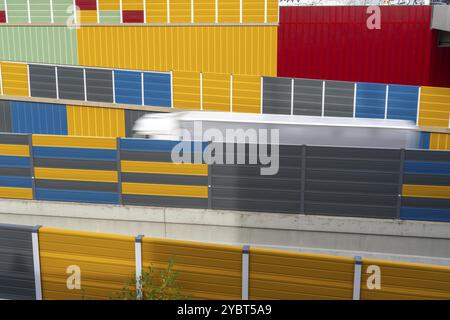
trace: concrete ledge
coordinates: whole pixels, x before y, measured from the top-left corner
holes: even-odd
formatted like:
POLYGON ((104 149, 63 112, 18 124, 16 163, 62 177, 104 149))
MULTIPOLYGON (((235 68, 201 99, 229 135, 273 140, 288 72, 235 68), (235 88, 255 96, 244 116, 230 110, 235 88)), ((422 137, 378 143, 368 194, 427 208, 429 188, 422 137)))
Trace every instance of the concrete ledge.
POLYGON ((3 199, 0 202, 0 223, 9 223, 33 225, 40 224, 45 226, 81 230, 133 235, 142 234, 149 236, 221 243, 244 244, 298 248, 306 248, 331 251, 368 252, 383 254, 409 255, 423 257, 450 258, 450 223, 427 222, 303 215, 211 210, 108 205, 3 199))

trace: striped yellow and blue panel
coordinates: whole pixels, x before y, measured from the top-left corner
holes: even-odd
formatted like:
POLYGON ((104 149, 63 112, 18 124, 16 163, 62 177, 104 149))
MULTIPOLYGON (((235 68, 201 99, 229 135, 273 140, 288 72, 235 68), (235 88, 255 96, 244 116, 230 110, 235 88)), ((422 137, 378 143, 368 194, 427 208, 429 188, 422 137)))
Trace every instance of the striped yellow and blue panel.
POLYGON ((401 218, 415 220, 444 221, 450 222, 450 152, 442 151, 407 150, 405 156, 404 173, 402 191, 402 197, 401 218))
POLYGON ((142 139, 120 139, 121 174, 122 190, 122 200, 124 204, 133 205, 178 207, 203 208, 208 208, 208 166, 202 162, 201 155, 205 147, 204 142, 185 142, 181 153, 188 161, 179 164, 177 158, 172 161, 171 152, 179 145, 179 141, 169 141, 142 139))
POLYGON ((31 163, 29 145, 29 138, 27 135, 7 134, 0 134, 0 198, 33 199, 32 184, 31 163))
POLYGON ((118 188, 118 157, 116 138, 80 137, 40 135, 32 135, 36 196, 37 200, 45 200, 75 202, 118 204, 120 199, 118 188))

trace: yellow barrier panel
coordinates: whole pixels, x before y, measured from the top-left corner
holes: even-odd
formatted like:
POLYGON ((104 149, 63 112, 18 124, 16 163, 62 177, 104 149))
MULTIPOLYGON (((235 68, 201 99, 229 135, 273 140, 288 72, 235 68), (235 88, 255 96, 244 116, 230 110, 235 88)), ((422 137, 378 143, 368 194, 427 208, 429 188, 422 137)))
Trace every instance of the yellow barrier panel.
MULTIPOLYGON (((143 0, 122 0, 122 10, 127 11, 139 11, 143 10, 143 0)), ((150 2, 152 1, 148 1, 146 2, 150 2)))
POLYGON ((150 173, 157 174, 166 174, 185 175, 189 175, 208 176, 208 165, 204 164, 191 164, 185 163, 181 164, 165 162, 153 162, 131 161, 127 161, 123 160, 121 163, 121 168, 122 172, 150 173))
POLYGON ((401 262, 397 262, 369 259, 363 259, 361 287, 361 300, 414 299, 450 299, 450 268, 445 266, 439 266, 401 262), (376 280, 374 276, 377 271, 370 270, 379 268, 380 274, 380 289, 376 289, 376 280), (371 265, 375 267, 368 270, 371 265))
POLYGON ((28 79, 28 69, 27 64, 17 63, 13 63, 1 62, 2 82, 4 95, 21 96, 29 96, 28 79))
POLYGON ((450 88, 425 87, 421 87, 420 103, 419 116, 419 125, 426 126, 449 127, 450 111, 450 88))
POLYGON ((30 156, 29 147, 28 145, 18 145, 4 144, 0 144, 0 156, 23 156, 27 157, 30 156))
POLYGON ((32 137, 32 142, 33 146, 54 147, 77 148, 84 148, 107 149, 116 149, 117 145, 116 139, 112 138, 83 137, 77 137, 49 135, 38 135, 34 134, 32 137))
POLYGON ((450 134, 442 133, 431 133, 430 140, 430 149, 435 150, 450 150, 450 134))
POLYGON ((167 23, 167 0, 153 0, 151 1, 147 1, 146 6, 146 19, 147 23, 167 23))
POLYGON ((219 13, 218 19, 219 23, 239 23, 240 21, 240 0, 229 0, 225 1, 218 1, 218 10, 220 14, 219 13))
POLYGON ((402 196, 409 197, 414 197, 435 198, 450 199, 450 186, 443 186, 421 185, 412 185, 404 184, 403 189, 402 196))
POLYGON ((170 22, 173 23, 190 23, 191 21, 191 1, 181 0, 170 0, 170 22))
POLYGON ((5 187, 0 187, 0 198, 24 199, 26 199, 31 200, 33 197, 33 193, 31 188, 25 188, 5 187))
POLYGON ((215 14, 216 10, 215 5, 215 0, 195 0, 194 3, 194 22, 197 23, 215 23, 215 14))
POLYGON ((98 19, 97 18, 97 10, 80 10, 78 11, 80 19, 80 23, 87 23, 85 24, 93 23, 97 23, 98 19))
POLYGON ((177 281, 181 287, 181 293, 191 299, 241 299, 241 286, 242 248, 237 246, 229 246, 163 239, 159 239, 143 237, 142 248, 143 269, 146 270, 150 266, 155 269, 165 269, 170 259, 174 261, 174 269, 178 274, 177 281))
POLYGON ((118 183, 118 171, 96 170, 68 169, 58 168, 45 168, 35 167, 35 178, 39 179, 60 180, 79 181, 102 182, 109 182, 118 183))
POLYGON ((127 281, 132 279, 135 268, 134 237, 63 230, 43 227, 39 231, 39 242, 43 299, 107 299, 116 297, 127 281), (70 275, 77 276, 76 267, 80 272, 80 288, 69 289, 68 285, 75 285, 77 281, 69 281, 70 275))
POLYGON ((251 248, 250 251, 249 299, 352 299, 354 270, 354 259, 349 257, 291 252, 256 248, 251 248))
POLYGON ((177 185, 163 184, 155 184, 133 183, 124 182, 122 185, 122 193, 125 194, 144 195, 163 196, 180 197, 203 198, 208 198, 208 186, 177 185))
POLYGON ((67 105, 68 134, 78 136, 90 136, 113 137, 125 137, 125 121, 124 110, 120 109, 115 109, 95 107, 75 106, 67 105))
POLYGON ((120 0, 98 0, 99 8, 99 10, 106 11, 119 11, 120 9, 120 0))
POLYGON ((203 110, 210 111, 230 111, 230 75, 225 74, 203 73, 203 110))
POLYGON ((194 72, 188 72, 174 71, 173 74, 173 103, 175 108, 200 110, 200 73, 194 72))
POLYGON ((277 26, 178 26, 174 27, 152 26, 92 26, 77 29, 79 65, 131 69, 162 71, 176 70, 209 73, 227 73, 272 76, 276 76, 277 70, 277 26))
POLYGON ((261 113, 261 77, 255 76, 233 75, 233 112, 252 113, 261 113))

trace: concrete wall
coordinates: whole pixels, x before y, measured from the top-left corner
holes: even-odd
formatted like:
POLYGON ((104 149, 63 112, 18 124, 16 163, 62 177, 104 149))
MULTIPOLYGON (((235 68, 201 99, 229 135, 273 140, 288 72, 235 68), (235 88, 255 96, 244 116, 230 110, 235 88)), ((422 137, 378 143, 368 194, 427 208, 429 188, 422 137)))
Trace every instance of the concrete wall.
POLYGON ((37 201, 9 200, 0 200, 0 223, 39 225, 77 230, 105 232, 129 235, 143 234, 149 236, 218 243, 245 244, 256 246, 274 247, 295 250, 341 254, 361 254, 365 256, 419 262, 450 264, 450 224, 446 223, 355 218, 244 212, 212 210, 102 205, 37 201))

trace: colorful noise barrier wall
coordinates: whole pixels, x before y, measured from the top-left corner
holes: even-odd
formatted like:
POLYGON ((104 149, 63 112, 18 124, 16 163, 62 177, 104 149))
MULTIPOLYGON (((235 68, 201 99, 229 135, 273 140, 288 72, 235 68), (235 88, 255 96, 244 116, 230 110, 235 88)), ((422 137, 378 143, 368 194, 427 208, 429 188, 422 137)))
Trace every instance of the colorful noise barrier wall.
POLYGON ((132 279, 137 278, 150 267, 158 271, 166 269, 171 260, 174 271, 178 272, 177 280, 182 295, 194 299, 230 299, 241 300, 280 299, 325 299, 348 300, 405 299, 450 299, 450 267, 328 255, 302 253, 241 246, 224 245, 154 238, 142 236, 137 237, 66 230, 44 227, 34 227, 0 224, 0 299, 119 299, 122 288, 132 279), (377 265, 381 272, 381 289, 372 289, 368 287, 369 266, 377 265), (80 278, 80 288, 68 289, 67 280, 75 271, 80 278))
POLYGON ((0 100, 0 132, 13 133, 26 133, 60 135, 104 137, 132 137, 135 121, 145 114, 151 113, 151 111, 113 108, 45 103, 0 100))
POLYGON ((94 68, 1 62, 1 94, 7 96, 18 96, 59 100, 70 100, 101 103, 197 110, 273 114, 346 117, 411 120, 421 126, 449 128, 450 122, 450 89, 384 84, 269 77, 212 73, 183 72, 179 71, 165 73, 94 68))
MULTIPOLYGON (((261 175, 261 169, 267 167, 260 163, 248 164, 254 148, 249 145, 234 145, 234 150, 246 150, 238 153, 246 157, 246 164, 224 163, 205 164, 202 155, 208 145, 203 142, 185 142, 142 139, 38 135, 0 134, 0 198, 32 199, 39 200, 131 205, 197 208, 282 213, 364 217, 390 219, 407 219, 450 222, 450 153, 445 151, 381 149, 304 146, 279 146, 279 171, 274 175, 261 175), (172 160, 172 150, 182 147, 183 156, 191 161, 183 163, 172 160)), ((227 159, 227 147, 218 148, 213 145, 217 158, 227 159)))
POLYGON ((199 23, 203 24, 232 23, 278 23, 278 0, 55 0, 0 0, 0 23, 16 24, 33 23, 43 23, 62 24, 69 20, 82 24, 119 24, 123 23, 174 24, 190 24, 199 23))

